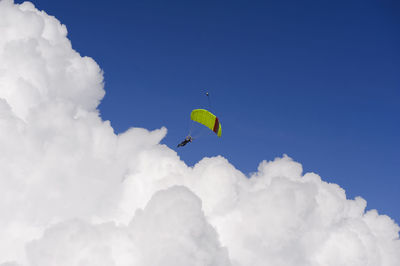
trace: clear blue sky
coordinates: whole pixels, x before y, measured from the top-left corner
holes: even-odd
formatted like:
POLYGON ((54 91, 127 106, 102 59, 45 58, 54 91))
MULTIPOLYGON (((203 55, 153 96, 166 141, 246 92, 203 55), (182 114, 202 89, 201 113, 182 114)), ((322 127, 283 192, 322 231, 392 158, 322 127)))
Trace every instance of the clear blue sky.
POLYGON ((104 71, 106 95, 100 107, 103 119, 109 120, 118 134, 131 126, 155 129, 164 126, 168 128, 168 135, 162 142, 176 150, 184 161, 191 165, 205 156, 222 155, 244 173, 255 172, 259 162, 286 154, 303 164, 305 172, 312 171, 322 176, 323 180, 336 183, 345 189, 349 198, 359 195, 367 200, 369 208, 376 208, 382 214, 387 214, 400 223, 400 15, 400 2, 396 0, 282 1, 103 1, 64 1, 36 0, 35 6, 56 17, 67 26, 73 47, 83 55, 93 57, 104 71), (191 108, 208 107, 204 91, 210 91, 213 110, 220 118, 223 129, 223 137, 219 139, 211 135, 206 135, 180 150, 175 148, 187 133, 191 108))

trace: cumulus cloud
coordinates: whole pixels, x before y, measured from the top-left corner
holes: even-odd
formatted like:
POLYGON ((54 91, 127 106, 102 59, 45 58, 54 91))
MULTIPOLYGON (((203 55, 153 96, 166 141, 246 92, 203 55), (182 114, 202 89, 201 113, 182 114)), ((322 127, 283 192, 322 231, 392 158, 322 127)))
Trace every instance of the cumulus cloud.
POLYGON ((166 128, 153 131, 134 127, 121 134, 115 134, 109 122, 101 119, 97 107, 104 95, 102 71, 95 61, 76 52, 67 37, 67 29, 55 18, 37 9, 29 2, 18 5, 9 0, 2 0, 0 4, 0 149, 3 153, 0 157, 0 266, 57 265, 257 265, 308 266, 325 265, 396 266, 400 264, 399 226, 387 216, 378 214, 375 210, 365 212, 366 202, 363 198, 347 199, 344 190, 337 185, 324 182, 318 175, 311 173, 303 174, 302 166, 287 156, 260 163, 258 171, 249 177, 239 171, 223 157, 205 158, 192 167, 188 167, 173 150, 159 143, 166 133, 166 128))
POLYGON ((52 227, 45 231, 42 238, 31 242, 27 248, 29 261, 34 265, 91 265, 95 266, 104 265, 222 265, 230 265, 226 248, 222 248, 217 239, 216 231, 207 221, 201 208, 201 200, 185 187, 176 186, 156 193, 143 210, 138 210, 133 219, 128 225, 116 225, 112 223, 105 223, 98 225, 94 225, 78 220, 63 222, 52 227))

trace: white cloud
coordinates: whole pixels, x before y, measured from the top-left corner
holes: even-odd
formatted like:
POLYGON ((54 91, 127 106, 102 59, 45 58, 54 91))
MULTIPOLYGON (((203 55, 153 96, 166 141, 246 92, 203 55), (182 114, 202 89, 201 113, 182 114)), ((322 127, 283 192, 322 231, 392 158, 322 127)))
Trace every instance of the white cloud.
POLYGON ((117 226, 113 223, 106 223, 99 225, 94 225, 78 220, 69 221, 58 224, 46 230, 42 238, 27 245, 28 260, 34 265, 91 265, 95 266, 104 265, 219 265, 230 265, 226 249, 221 247, 218 242, 216 233, 212 226, 208 223, 201 209, 201 200, 185 187, 172 187, 168 189, 157 192, 152 198, 144 210, 139 210, 128 226, 123 225, 117 226))
POLYGON ((10 0, 2 0, 0 4, 0 149, 3 153, 0 157, 0 265, 191 265, 309 265, 397 266, 400 262, 399 227, 388 217, 373 211, 365 213, 366 201, 361 198, 346 200, 345 191, 337 185, 324 182, 318 175, 312 173, 302 174, 302 166, 287 156, 260 164, 258 171, 248 178, 222 157, 205 158, 193 167, 188 167, 173 150, 159 143, 166 133, 165 127, 155 131, 133 128, 117 136, 108 122, 101 119, 96 108, 104 95, 102 71, 91 58, 81 57, 72 47, 67 37, 67 30, 57 19, 37 10, 31 3, 16 5, 10 0))

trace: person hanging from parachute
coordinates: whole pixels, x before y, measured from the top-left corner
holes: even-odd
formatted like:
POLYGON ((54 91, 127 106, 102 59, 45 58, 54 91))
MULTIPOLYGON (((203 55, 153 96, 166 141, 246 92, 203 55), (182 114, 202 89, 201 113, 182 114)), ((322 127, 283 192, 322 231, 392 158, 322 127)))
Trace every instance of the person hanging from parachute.
POLYGON ((187 136, 182 142, 177 145, 177 147, 181 147, 186 145, 187 143, 192 142, 193 138, 191 136, 187 136))
MULTIPOLYGON (((209 111, 205 109, 193 109, 191 113, 190 118, 191 120, 196 122, 205 126, 217 134, 218 137, 221 137, 222 132, 222 128, 218 118, 212 113, 209 111)), ((177 147, 182 147, 186 145, 188 143, 193 141, 193 139, 190 134, 180 143, 179 143, 177 147)), ((209 94, 207 91, 206 95, 209 99, 209 94)))

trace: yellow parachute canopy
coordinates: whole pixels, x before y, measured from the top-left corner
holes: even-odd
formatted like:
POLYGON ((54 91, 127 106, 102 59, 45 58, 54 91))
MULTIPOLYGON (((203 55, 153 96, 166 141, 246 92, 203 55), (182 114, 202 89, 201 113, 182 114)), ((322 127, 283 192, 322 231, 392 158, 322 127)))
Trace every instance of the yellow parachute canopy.
POLYGON ((221 137, 222 129, 218 119, 216 116, 207 110, 203 109, 196 109, 191 112, 191 120, 195 121, 207 127, 216 133, 218 137, 221 137))

